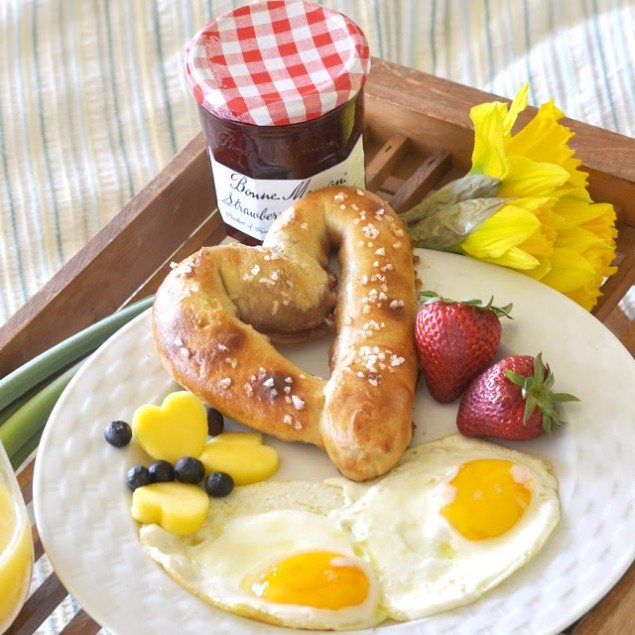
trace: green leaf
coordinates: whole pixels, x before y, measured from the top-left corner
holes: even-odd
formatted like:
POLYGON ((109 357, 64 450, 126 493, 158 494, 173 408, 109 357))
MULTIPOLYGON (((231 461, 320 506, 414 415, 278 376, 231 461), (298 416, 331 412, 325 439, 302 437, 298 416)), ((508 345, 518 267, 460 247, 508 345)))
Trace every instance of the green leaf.
MULTIPOLYGON (((534 407, 538 407, 541 411, 543 432, 550 434, 553 424, 560 425, 564 423, 557 418, 557 407, 559 403, 571 401, 579 401, 578 397, 565 393, 552 393, 551 389, 554 383, 554 376, 548 365, 544 365, 542 361, 542 354, 538 353, 533 360, 533 377, 528 377, 524 383, 522 392, 525 399, 524 419, 525 423, 534 407)), ((509 371, 504 371, 508 377, 516 374, 509 371)))
POLYGON ((492 295, 487 304, 483 304, 482 300, 476 298, 467 300, 456 300, 439 295, 437 292, 430 290, 416 291, 419 304, 424 305, 439 301, 447 304, 460 303, 474 307, 490 310, 499 318, 504 317, 513 319, 510 313, 513 307, 511 303, 503 307, 498 307, 493 304, 494 299, 492 295))
POLYGON ((525 385, 526 377, 523 376, 510 370, 505 370, 504 373, 507 378, 513 383, 518 386, 522 387, 525 385))
POLYGON ((572 402, 576 402, 581 400, 573 395, 565 393, 556 393, 551 395, 551 400, 557 403, 572 402))
POLYGON ((31 389, 23 395, 18 398, 0 412, 0 426, 11 416, 32 398, 41 388, 45 386, 47 382, 42 382, 41 384, 31 389))
POLYGON ((505 317, 509 319, 514 319, 510 314, 513 307, 513 303, 508 304, 502 307, 498 307, 491 304, 493 297, 490 302, 486 308, 494 312, 496 316, 500 318, 505 317))
POLYGON ((545 378, 544 380, 544 384, 545 388, 549 391, 553 386, 555 379, 554 375, 553 374, 549 372, 545 378))
POLYGON ((527 399, 526 399, 524 411, 523 418, 524 423, 528 423, 527 422, 531 416, 537 405, 537 402, 532 395, 528 395, 527 399))
POLYGON ((399 216, 409 225, 413 224, 443 208, 471 199, 489 198, 495 196, 500 184, 500 180, 481 174, 470 174, 446 184, 430 194, 414 207, 399 216))
POLYGON ((530 376, 525 379, 524 387, 524 391, 527 392, 531 391, 536 383, 536 379, 535 378, 530 376))
POLYGON ((543 415, 542 420, 542 427, 544 432, 549 435, 552 431, 553 418, 548 416, 543 415))
POLYGON ((541 353, 538 353, 534 359, 534 376, 537 384, 542 385, 544 384, 544 367, 542 361, 541 353))
POLYGON ((541 406, 541 410, 543 414, 544 415, 550 418, 553 418, 555 414, 555 410, 552 404, 545 404, 541 406))
POLYGON ((427 304, 442 300, 447 301, 436 292, 431 290, 424 290, 422 291, 417 291, 417 296, 422 300, 421 304, 427 304))
POLYGON ((432 213, 409 227, 408 231, 414 246, 433 249, 448 249, 457 245, 501 207, 509 199, 499 198, 474 198, 435 209, 432 213))

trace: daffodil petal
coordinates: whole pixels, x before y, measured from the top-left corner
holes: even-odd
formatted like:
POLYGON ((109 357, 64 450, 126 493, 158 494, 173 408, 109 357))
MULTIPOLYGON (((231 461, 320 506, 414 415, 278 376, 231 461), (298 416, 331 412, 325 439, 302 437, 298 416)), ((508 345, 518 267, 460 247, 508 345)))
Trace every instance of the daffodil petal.
POLYGON ((607 203, 592 203, 572 197, 562 197, 554 207, 554 212, 558 214, 562 219, 562 228, 567 228, 581 225, 600 219, 603 224, 611 226, 615 223, 615 214, 613 206, 607 203))
POLYGON ((503 120, 506 113, 506 105, 499 102, 477 105, 470 110, 470 116, 474 125, 474 132, 475 136, 472 157, 472 167, 471 171, 500 179, 504 178, 507 172, 507 162, 505 158, 503 120))
POLYGON ((547 162, 559 165, 569 172, 571 186, 584 188, 587 184, 587 174, 580 170, 581 163, 575 156, 568 143, 573 136, 573 132, 565 126, 559 124, 557 120, 562 116, 561 112, 551 102, 542 105, 535 116, 524 127, 508 140, 506 147, 507 154, 524 156, 537 162, 547 162))
POLYGON ((533 212, 538 216, 542 210, 549 209, 557 202, 557 197, 547 196, 543 197, 519 197, 514 199, 513 204, 515 207, 519 207, 527 211, 533 212))
POLYGON ((536 257, 541 257, 545 258, 550 256, 553 252, 553 243, 555 234, 545 230, 543 227, 541 230, 533 233, 531 237, 519 244, 519 247, 536 257))
POLYGON ((560 122, 563 116, 552 100, 540 106, 532 118, 512 135, 519 114, 527 107, 528 86, 522 86, 510 104, 495 102, 478 105, 470 111, 475 136, 471 173, 496 178, 500 183, 495 195, 508 201, 474 230, 455 249, 482 260, 516 269, 563 292, 586 309, 591 310, 597 301, 604 278, 614 273, 615 242, 616 238, 615 211, 610 204, 593 202, 588 190, 588 176, 569 144, 574 132, 560 122))
POLYGON ((597 274, 592 265, 581 254, 574 250, 569 248, 555 248, 551 258, 551 271, 543 277, 542 281, 553 288, 566 294, 594 280, 597 274))
POLYGON ((555 245, 556 247, 572 249, 580 253, 582 253, 592 248, 609 249, 605 242, 595 234, 578 226, 573 228, 564 230, 558 233, 555 245))
POLYGON ((510 105, 509 110, 505 116, 503 122, 503 128, 505 135, 509 135, 517 119, 519 113, 523 111, 527 107, 528 101, 528 91, 529 87, 526 83, 516 94, 510 105))
POLYGON ((523 270, 522 273, 537 280, 541 280, 551 269, 551 262, 549 257, 537 257, 539 264, 533 268, 527 270, 523 270))
POLYGON ((478 227, 461 243, 462 249, 478 258, 501 258, 505 252, 526 240, 540 228, 540 223, 534 214, 514 205, 506 204, 478 227))
POLYGON ((511 156, 508 160, 508 172, 498 191, 497 196, 502 197, 518 197, 545 196, 569 181, 569 173, 562 167, 553 163, 537 162, 523 156, 511 156))
POLYGON ((578 288, 566 294, 570 298, 588 311, 592 310, 596 304, 598 299, 601 294, 599 284, 595 284, 589 283, 578 288))
POLYGON ((532 269, 540 265, 540 261, 532 255, 517 247, 514 247, 504 252, 500 257, 480 257, 479 259, 483 261, 523 271, 532 269))

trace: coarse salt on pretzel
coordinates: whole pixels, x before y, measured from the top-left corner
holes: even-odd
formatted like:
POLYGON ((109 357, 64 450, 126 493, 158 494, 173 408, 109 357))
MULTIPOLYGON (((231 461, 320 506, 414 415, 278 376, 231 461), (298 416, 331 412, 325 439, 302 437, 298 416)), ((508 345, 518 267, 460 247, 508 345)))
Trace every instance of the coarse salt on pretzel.
POLYGON ((354 480, 367 480, 386 473, 397 463, 411 439, 413 403, 417 371, 413 332, 416 307, 411 245, 402 221, 384 201, 369 192, 347 187, 331 187, 311 193, 296 202, 273 223, 262 246, 227 245, 203 248, 174 268, 157 292, 153 312, 154 338, 161 361, 176 381, 207 403, 242 424, 285 440, 307 442, 324 448, 341 473, 354 480), (334 309, 337 334, 331 350, 331 377, 326 381, 302 370, 274 349, 267 337, 305 339, 328 324, 334 309), (336 295, 328 265, 331 252, 339 249, 340 280, 336 295))

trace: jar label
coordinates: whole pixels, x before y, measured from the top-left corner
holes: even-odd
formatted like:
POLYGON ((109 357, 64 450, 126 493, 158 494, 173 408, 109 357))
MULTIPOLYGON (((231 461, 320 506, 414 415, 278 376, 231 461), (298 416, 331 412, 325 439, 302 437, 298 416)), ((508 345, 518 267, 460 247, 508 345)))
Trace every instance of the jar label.
POLYGON ((263 240, 270 226, 280 213, 292 205, 294 201, 314 190, 333 185, 346 185, 365 188, 364 155, 361 135, 358 141, 349 155, 344 161, 308 178, 284 180, 274 179, 254 179, 216 162, 210 150, 210 155, 218 208, 225 223, 259 240, 263 240))

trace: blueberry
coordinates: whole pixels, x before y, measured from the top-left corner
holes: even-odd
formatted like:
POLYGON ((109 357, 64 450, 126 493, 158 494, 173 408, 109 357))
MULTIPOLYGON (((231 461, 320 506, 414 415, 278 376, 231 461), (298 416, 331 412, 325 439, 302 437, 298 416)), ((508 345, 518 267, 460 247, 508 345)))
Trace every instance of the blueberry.
POLYGON ((126 479, 127 485, 131 491, 133 491, 140 487, 151 484, 152 480, 148 468, 142 465, 136 465, 128 470, 126 479))
POLYGON ((186 483, 197 484, 204 478, 204 467, 201 461, 193 457, 187 456, 177 461, 174 467, 174 473, 176 480, 186 483))
POLYGON ((132 437, 132 431, 130 426, 127 422, 119 420, 109 422, 104 431, 104 436, 107 442, 113 446, 120 448, 126 446, 130 441, 132 437))
POLYGON ((158 460, 148 466, 148 470, 153 483, 166 482, 170 482, 175 480, 175 476, 173 466, 168 461, 162 460, 158 460))
POLYGON ((228 495, 234 489, 234 479, 228 474, 221 471, 217 471, 209 474, 205 481, 204 486, 208 495, 214 497, 223 497, 228 495))
POLYGON ((216 436, 222 433, 224 428, 224 418, 221 412, 211 407, 206 407, 207 414, 208 430, 208 434, 211 436, 216 436))

